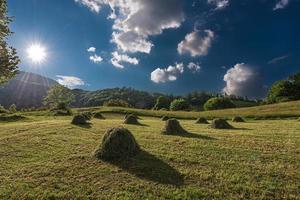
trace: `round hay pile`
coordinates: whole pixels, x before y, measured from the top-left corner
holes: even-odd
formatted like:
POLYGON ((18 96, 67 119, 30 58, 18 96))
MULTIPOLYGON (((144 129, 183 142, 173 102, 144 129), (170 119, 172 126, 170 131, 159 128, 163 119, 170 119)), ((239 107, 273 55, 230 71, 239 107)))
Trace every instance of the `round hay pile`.
POLYGON ((167 116, 164 116, 160 119, 163 121, 168 121, 166 120, 171 119, 167 116))
POLYGON ((134 115, 131 114, 127 116, 124 121, 124 124, 139 124, 138 119, 135 115, 134 115))
POLYGON ((135 155, 139 152, 140 152, 140 148, 134 137, 129 130, 121 127, 117 128, 114 128, 107 130, 103 137, 101 145, 95 152, 94 154, 96 158, 109 161, 114 160, 126 159, 135 155))
POLYGON ((93 114, 90 112, 84 112, 80 114, 83 115, 86 119, 87 120, 91 120, 93 118, 93 114))
POLYGON ((174 119, 171 119, 167 120, 164 128, 163 128, 161 133, 167 135, 182 135, 187 134, 187 131, 183 128, 182 127, 180 124, 178 120, 174 119))
POLYGON ((242 117, 238 116, 236 116, 232 118, 232 122, 245 122, 245 121, 242 117))
POLYGON ((78 114, 74 116, 72 122, 71 123, 75 125, 83 125, 87 124, 87 120, 85 116, 81 114, 78 114))
POLYGON ((206 118, 202 117, 200 117, 196 120, 196 124, 209 124, 209 123, 206 118))
POLYGON ((99 119, 105 119, 105 118, 102 114, 101 112, 97 112, 93 113, 94 118, 99 119))
POLYGON ((224 119, 214 119, 212 122, 211 127, 217 129, 232 129, 233 127, 224 119))

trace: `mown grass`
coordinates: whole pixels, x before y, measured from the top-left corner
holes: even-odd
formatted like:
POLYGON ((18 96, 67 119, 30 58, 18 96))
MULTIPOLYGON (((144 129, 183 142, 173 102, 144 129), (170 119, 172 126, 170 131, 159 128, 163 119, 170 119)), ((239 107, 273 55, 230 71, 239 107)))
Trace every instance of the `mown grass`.
POLYGON ((117 126, 122 124, 123 116, 118 114, 105 114, 106 120, 93 119, 90 128, 81 127, 70 124, 71 117, 46 117, 26 116, 32 119, 36 117, 39 121, 23 121, 0 124, 0 199, 300 199, 300 156, 300 123, 295 120, 271 120, 249 121, 245 123, 231 123, 238 129, 230 130, 216 130, 207 127, 209 125, 195 124, 193 120, 180 120, 183 127, 191 133, 186 137, 161 135, 160 131, 165 122, 156 118, 144 117, 140 121, 142 125, 123 125, 133 133, 144 152, 130 160, 117 163, 109 163, 96 160, 92 155, 93 151, 99 144, 106 129, 117 126))
POLYGON ((101 107, 85 108, 77 109, 77 111, 83 111, 90 110, 95 111, 97 110, 102 112, 115 113, 133 113, 144 116, 148 116, 159 117, 166 116, 179 118, 184 119, 195 119, 199 117, 206 117, 212 119, 218 117, 227 118, 231 118, 238 115, 244 117, 248 118, 263 119, 274 119, 291 118, 295 118, 300 117, 300 101, 289 102, 276 104, 266 105, 253 107, 241 108, 229 109, 209 111, 197 112, 189 112, 179 111, 175 112, 167 111, 158 111, 138 109, 131 108, 111 107, 101 107))

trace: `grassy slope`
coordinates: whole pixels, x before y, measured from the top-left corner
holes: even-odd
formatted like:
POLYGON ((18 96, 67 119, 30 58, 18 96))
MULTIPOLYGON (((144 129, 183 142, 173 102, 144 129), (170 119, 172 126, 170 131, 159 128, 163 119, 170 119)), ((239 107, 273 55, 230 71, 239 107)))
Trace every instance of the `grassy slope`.
POLYGON ((252 121, 233 125, 241 129, 229 130, 216 130, 208 128, 207 125, 198 125, 190 120, 181 120, 182 125, 192 134, 186 137, 159 135, 164 123, 156 118, 144 118, 141 122, 146 126, 125 125, 130 129, 145 152, 133 159, 131 164, 126 162, 115 165, 95 160, 91 155, 107 128, 116 126, 122 123, 122 116, 109 114, 107 120, 93 120, 90 128, 78 127, 70 124, 71 118, 65 117, 60 118, 46 117, 40 118, 35 122, 30 121, 7 123, 0 123, 0 199, 147 199, 198 199, 202 198, 211 199, 299 199, 300 175, 299 158, 300 146, 300 122, 293 120, 252 121))
POLYGON ((151 116, 160 117, 166 115, 171 117, 175 117, 183 119, 194 119, 198 117, 202 116, 210 118, 219 117, 225 117, 230 118, 237 115, 245 117, 254 118, 283 118, 296 117, 300 117, 300 100, 291 102, 276 104, 260 106, 244 108, 231 109, 217 110, 213 111, 195 112, 186 112, 180 111, 176 112, 164 111, 157 111, 137 109, 130 108, 110 107, 102 107, 86 108, 78 109, 79 111, 84 110, 100 110, 103 112, 124 113, 128 112, 133 113, 144 116, 151 116))

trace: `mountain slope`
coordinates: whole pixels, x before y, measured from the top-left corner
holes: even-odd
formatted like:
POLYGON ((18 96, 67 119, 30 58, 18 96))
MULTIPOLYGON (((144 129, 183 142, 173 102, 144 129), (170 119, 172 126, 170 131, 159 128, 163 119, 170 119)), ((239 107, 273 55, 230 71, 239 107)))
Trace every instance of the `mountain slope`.
POLYGON ((58 83, 51 79, 42 76, 37 74, 26 72, 21 71, 18 75, 5 84, 0 87, 0 104, 8 108, 12 103, 16 104, 18 108, 23 108, 38 107, 42 105, 43 98, 45 97, 49 88, 58 83))

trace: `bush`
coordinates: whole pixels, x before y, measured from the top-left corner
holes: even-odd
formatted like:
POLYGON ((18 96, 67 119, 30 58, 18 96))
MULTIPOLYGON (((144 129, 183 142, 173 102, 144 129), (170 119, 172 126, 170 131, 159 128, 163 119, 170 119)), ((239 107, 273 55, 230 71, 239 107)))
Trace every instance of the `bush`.
POLYGON ((114 128, 110 129, 105 133, 103 137, 101 146, 99 146, 96 150, 94 154, 96 158, 109 161, 118 160, 123 160, 133 156, 140 152, 140 148, 134 137, 129 130, 121 127, 119 128, 114 128))
POLYGON ((160 110, 164 109, 167 110, 170 106, 170 99, 164 96, 159 96, 156 101, 156 103, 153 108, 155 110, 160 110))
POLYGON ((245 121, 242 117, 238 116, 236 116, 232 118, 232 122, 245 122, 245 121))
POLYGON ((211 127, 217 129, 232 129, 233 127, 224 119, 214 119, 212 122, 211 127))
POLYGON ((189 104, 183 99, 176 99, 172 101, 170 105, 170 110, 174 111, 187 110, 189 109, 189 104))
POLYGON ((200 117, 196 120, 196 124, 209 124, 206 118, 202 117, 200 117))
POLYGON ((108 101, 103 104, 104 106, 113 107, 130 107, 128 103, 128 102, 125 101, 120 99, 112 99, 108 101))
POLYGON ((124 124, 139 124, 138 119, 135 115, 131 114, 127 116, 124 121, 124 124))
POLYGON ((9 113, 9 111, 5 109, 1 104, 0 106, 0 113, 9 113))
POLYGON ((9 112, 12 113, 13 113, 17 112, 17 108, 15 104, 12 104, 9 108, 9 112))
POLYGON ((165 135, 182 135, 187 133, 187 131, 181 127, 180 122, 175 119, 171 119, 167 120, 164 128, 163 128, 161 133, 165 135))
POLYGON ((204 105, 204 110, 214 110, 230 108, 234 108, 236 107, 235 105, 230 99, 222 97, 216 97, 209 99, 204 105))
POLYGON ((88 124, 86 117, 87 116, 85 116, 81 114, 77 114, 79 115, 75 115, 73 118, 73 119, 71 123, 75 125, 83 125, 88 124))

